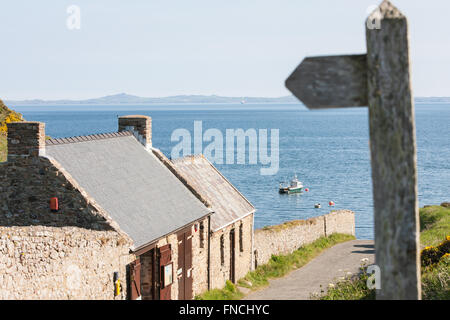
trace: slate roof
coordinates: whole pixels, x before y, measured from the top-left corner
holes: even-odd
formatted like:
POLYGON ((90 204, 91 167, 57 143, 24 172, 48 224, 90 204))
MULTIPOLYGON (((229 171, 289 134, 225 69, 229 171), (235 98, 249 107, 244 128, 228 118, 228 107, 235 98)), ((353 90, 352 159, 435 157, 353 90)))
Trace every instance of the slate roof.
POLYGON ((150 243, 211 213, 170 171, 129 132, 116 133, 47 140, 46 145, 46 155, 58 161, 62 166, 95 201, 119 224, 120 228, 132 238, 136 249, 150 243))
POLYGON ((234 221, 242 218, 255 211, 253 206, 203 155, 198 155, 194 156, 189 156, 173 160, 172 162, 178 171, 190 184, 194 188, 209 202, 214 213, 211 217, 211 230, 216 231, 226 226, 234 221))

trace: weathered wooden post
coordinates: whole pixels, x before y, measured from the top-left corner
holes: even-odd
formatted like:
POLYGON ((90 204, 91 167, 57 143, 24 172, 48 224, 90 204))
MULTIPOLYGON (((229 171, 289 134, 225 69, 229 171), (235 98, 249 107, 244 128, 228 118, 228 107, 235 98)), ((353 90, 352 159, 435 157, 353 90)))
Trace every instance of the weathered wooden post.
POLYGON ((370 143, 374 202, 376 264, 380 267, 381 288, 377 292, 377 299, 420 299, 421 295, 419 254, 419 222, 417 196, 417 180, 415 126, 413 100, 411 89, 408 30, 407 19, 389 1, 385 0, 369 17, 366 25, 367 55, 338 56, 307 58, 302 62, 286 81, 286 87, 310 109, 319 108, 369 106, 370 143))

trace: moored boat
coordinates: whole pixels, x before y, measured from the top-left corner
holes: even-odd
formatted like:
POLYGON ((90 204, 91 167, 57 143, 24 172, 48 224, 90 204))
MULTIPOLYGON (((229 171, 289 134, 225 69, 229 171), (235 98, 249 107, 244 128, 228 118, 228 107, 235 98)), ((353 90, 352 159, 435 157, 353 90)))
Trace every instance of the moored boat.
POLYGON ((296 174, 293 179, 291 181, 289 186, 284 186, 281 182, 279 188, 279 193, 285 193, 289 194, 294 193, 298 193, 302 192, 303 188, 303 183, 298 180, 296 174))

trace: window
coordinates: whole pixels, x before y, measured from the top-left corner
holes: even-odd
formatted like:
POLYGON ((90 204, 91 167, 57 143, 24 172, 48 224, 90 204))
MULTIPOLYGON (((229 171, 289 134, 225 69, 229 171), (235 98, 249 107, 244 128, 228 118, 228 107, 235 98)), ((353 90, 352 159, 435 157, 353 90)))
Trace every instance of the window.
POLYGON ((221 261, 221 265, 224 265, 225 260, 224 253, 224 235, 222 234, 220 238, 220 253, 221 261))
POLYGON ((163 288, 164 288, 172 284, 173 282, 173 263, 170 263, 170 264, 163 266, 163 285, 162 283, 163 288))
POLYGON ((204 224, 202 221, 200 224, 200 248, 204 248, 205 237, 204 234, 205 230, 204 232, 204 224))
POLYGON ((242 221, 239 227, 239 244, 240 252, 243 252, 244 251, 243 242, 243 224, 242 221))

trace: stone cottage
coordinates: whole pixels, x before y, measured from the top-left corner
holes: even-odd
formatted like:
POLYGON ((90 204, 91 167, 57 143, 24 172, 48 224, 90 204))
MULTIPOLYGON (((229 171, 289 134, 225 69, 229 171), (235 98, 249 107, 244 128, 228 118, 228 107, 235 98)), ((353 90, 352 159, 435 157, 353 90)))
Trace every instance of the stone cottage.
POLYGON ((191 186, 209 203, 214 213, 211 217, 211 249, 210 266, 211 288, 222 288, 227 280, 234 282, 246 275, 253 268, 253 229, 255 208, 203 155, 196 155, 173 160, 174 166, 191 186))
POLYGON ((151 118, 144 116, 119 117, 119 132, 58 139, 46 139, 44 122, 17 122, 8 124, 8 159, 0 165, 0 299, 190 299, 209 288, 209 235, 211 210, 155 154, 151 140, 151 118))

